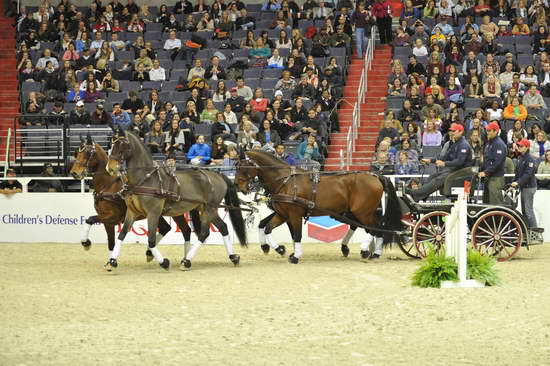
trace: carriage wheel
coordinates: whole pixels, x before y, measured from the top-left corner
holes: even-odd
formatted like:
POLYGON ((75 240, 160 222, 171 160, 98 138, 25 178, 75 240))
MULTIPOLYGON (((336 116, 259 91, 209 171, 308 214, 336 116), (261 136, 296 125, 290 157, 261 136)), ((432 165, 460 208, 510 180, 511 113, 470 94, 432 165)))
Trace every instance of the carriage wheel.
POLYGON ((411 258, 417 259, 421 258, 416 248, 414 241, 408 236, 402 236, 400 235, 397 242, 399 247, 403 253, 407 256, 411 258))
POLYGON ((445 217, 449 215, 449 212, 439 211, 433 211, 421 217, 414 227, 412 239, 419 257, 426 257, 430 247, 433 247, 436 253, 440 252, 444 245, 445 239, 445 227, 444 223, 445 217))
POLYGON ((474 224, 471 231, 473 248, 477 250, 483 255, 489 255, 494 256, 500 262, 505 261, 514 256, 521 246, 523 235, 520 223, 514 217, 507 213, 502 211, 492 211, 485 214, 478 218, 474 224))

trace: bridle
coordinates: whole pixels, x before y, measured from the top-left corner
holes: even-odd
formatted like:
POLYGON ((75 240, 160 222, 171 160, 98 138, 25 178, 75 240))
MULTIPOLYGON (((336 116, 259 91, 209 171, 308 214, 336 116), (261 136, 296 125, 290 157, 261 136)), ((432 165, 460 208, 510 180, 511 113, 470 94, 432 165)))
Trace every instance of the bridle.
POLYGON ((115 136, 117 137, 113 137, 111 146, 114 148, 115 144, 120 143, 118 144, 123 144, 125 148, 122 151, 122 145, 116 157, 113 154, 112 149, 110 154, 109 155, 109 159, 112 160, 116 161, 120 164, 124 163, 126 159, 126 155, 129 155, 131 151, 131 146, 129 141, 127 137, 125 136, 115 136), (128 150, 127 151, 126 154, 124 150, 128 150))
POLYGON ((86 152, 87 156, 87 158, 85 164, 80 163, 77 159, 76 163, 77 163, 84 166, 84 174, 86 177, 89 173, 89 166, 91 159, 95 156, 96 152, 95 144, 90 145, 86 144, 79 146, 78 153, 86 152))

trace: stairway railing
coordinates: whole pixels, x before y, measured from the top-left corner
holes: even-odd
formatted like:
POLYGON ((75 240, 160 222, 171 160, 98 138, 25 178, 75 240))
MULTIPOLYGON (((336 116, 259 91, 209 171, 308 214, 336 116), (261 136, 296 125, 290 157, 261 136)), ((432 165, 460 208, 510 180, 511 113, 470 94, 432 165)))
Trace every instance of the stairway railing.
POLYGON ((9 166, 10 159, 9 155, 10 151, 11 129, 12 128, 8 128, 6 137, 5 146, 5 157, 4 166, 3 177, 5 178, 7 177, 7 173, 9 166))
POLYGON ((357 101, 354 103, 352 115, 352 123, 347 132, 346 151, 340 150, 340 168, 349 171, 353 161, 353 155, 356 149, 356 140, 358 137, 358 130, 360 126, 361 116, 361 105, 365 103, 365 95, 368 88, 368 72, 372 67, 372 61, 374 56, 374 52, 376 35, 376 27, 373 26, 368 40, 365 54, 363 71, 360 80, 357 92, 357 101))

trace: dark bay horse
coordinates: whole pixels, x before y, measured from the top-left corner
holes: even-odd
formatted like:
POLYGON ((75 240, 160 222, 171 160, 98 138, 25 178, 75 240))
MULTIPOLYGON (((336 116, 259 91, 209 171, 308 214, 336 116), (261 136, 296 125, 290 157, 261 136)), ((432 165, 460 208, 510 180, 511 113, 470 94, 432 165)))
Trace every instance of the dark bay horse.
MULTIPOLYGON (((241 160, 237 166, 235 181, 241 191, 247 194, 251 180, 257 177, 271 199, 271 203, 274 214, 265 227, 265 238, 259 237, 272 245, 271 231, 287 221, 290 225, 295 251, 289 258, 290 263, 298 263, 302 253, 301 243, 302 235, 302 217, 330 215, 340 221, 347 219, 368 227, 366 231, 377 236, 382 236, 381 232, 376 230, 396 231, 401 229, 401 210, 394 186, 389 179, 383 176, 377 176, 367 172, 355 172, 340 174, 321 174, 318 183, 312 183, 311 172, 293 167, 269 153, 261 151, 249 151, 245 153, 249 160, 241 160), (378 212, 384 191, 388 197, 384 215, 380 216, 378 212)), ((360 248, 363 257, 368 253, 368 245, 360 248)), ((278 246, 274 249, 280 254, 284 254, 284 250, 278 246)))
MULTIPOLYGON (((126 205, 119 193, 123 185, 120 177, 113 177, 107 173, 106 168, 108 160, 107 154, 99 144, 94 143, 89 135, 86 140, 81 139, 81 144, 75 153, 75 161, 70 171, 71 175, 76 179, 83 180, 88 174, 92 174, 92 182, 94 189, 94 206, 98 214, 87 218, 81 238, 81 244, 88 251, 92 243, 89 239, 89 233, 93 224, 102 223, 107 234, 110 255, 115 247, 115 226, 123 222, 126 215, 126 205)), ((174 218, 184 237, 185 254, 189 251, 192 231, 183 216, 179 216, 174 218)), ((161 216, 158 228, 159 232, 156 238, 157 244, 171 229, 169 223, 161 216)), ((191 215, 194 222, 198 222, 198 212, 192 210, 191 215)), ((153 256, 149 248, 146 252, 147 261, 151 261, 153 256)))
MULTIPOLYGON (((147 217, 149 233, 148 239, 149 249, 162 268, 169 269, 169 260, 164 258, 156 246, 154 233, 161 215, 175 217, 195 209, 200 212, 200 223, 194 227, 200 242, 204 241, 208 236, 210 223, 218 227, 223 236, 224 243, 230 259, 236 266, 241 258, 233 252, 232 242, 226 224, 218 214, 218 208, 224 198, 234 230, 242 246, 247 246, 246 230, 235 185, 225 176, 216 172, 198 169, 190 169, 172 174, 154 162, 147 148, 135 134, 118 130, 113 138, 112 150, 107 165, 107 170, 113 177, 121 174, 123 161, 127 166, 126 174, 125 201, 128 208, 122 230, 118 237, 109 264, 115 269, 118 265, 117 260, 123 240, 138 216, 147 217)), ((195 244, 181 262, 182 270, 191 267, 190 261, 201 244, 195 244)))

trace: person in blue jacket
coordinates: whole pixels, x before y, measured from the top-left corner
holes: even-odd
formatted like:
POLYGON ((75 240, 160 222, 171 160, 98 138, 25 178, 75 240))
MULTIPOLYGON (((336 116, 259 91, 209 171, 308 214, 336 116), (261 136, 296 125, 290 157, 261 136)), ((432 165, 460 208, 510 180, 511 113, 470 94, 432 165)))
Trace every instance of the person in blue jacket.
POLYGON ((210 163, 211 157, 211 149, 209 145, 205 143, 205 139, 203 135, 199 135, 196 140, 196 143, 192 145, 187 154, 187 157, 191 163, 191 164, 196 165, 205 165, 210 163))
POLYGON ((526 139, 522 139, 516 143, 521 154, 516 165, 514 182, 510 185, 514 187, 519 187, 521 194, 521 207, 523 215, 526 217, 527 224, 529 228, 537 228, 537 223, 533 208, 534 196, 537 189, 537 183, 535 175, 537 168, 536 159, 529 153, 530 147, 530 141, 526 139))
POLYGON ((113 106, 112 119, 114 128, 119 127, 124 130, 128 130, 132 124, 129 114, 125 111, 121 109, 121 104, 116 102, 113 106))
POLYGON ((315 136, 310 134, 307 139, 301 143, 298 147, 297 152, 298 158, 302 160, 308 159, 313 160, 318 160, 322 158, 319 149, 315 136))
POLYGON ((504 177, 505 169, 505 163, 507 155, 507 146, 499 136, 500 134, 500 128, 497 122, 491 122, 486 126, 488 142, 485 148, 483 163, 478 176, 481 178, 487 178, 484 193, 484 202, 495 205, 502 205, 504 201, 502 192, 504 187, 505 181, 504 177))

